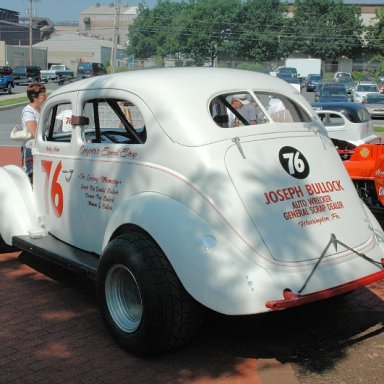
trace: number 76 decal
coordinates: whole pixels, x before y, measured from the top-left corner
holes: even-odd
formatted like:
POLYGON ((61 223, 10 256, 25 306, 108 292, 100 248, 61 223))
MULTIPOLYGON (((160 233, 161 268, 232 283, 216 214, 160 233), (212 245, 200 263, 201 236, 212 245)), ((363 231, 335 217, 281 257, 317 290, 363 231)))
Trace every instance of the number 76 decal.
POLYGON ((309 174, 310 169, 308 162, 302 153, 298 150, 294 148, 289 146, 284 146, 286 147, 281 148, 279 152, 279 160, 285 171, 290 175, 298 179, 302 179, 306 178, 309 174))
POLYGON ((44 189, 45 199, 45 209, 47 214, 49 214, 50 210, 49 208, 50 206, 49 202, 51 202, 53 209, 54 214, 58 217, 62 216, 64 201, 63 191, 58 179, 62 167, 61 160, 57 165, 53 173, 52 180, 51 179, 52 166, 53 162, 46 160, 42 160, 41 164, 42 170, 46 173, 44 189))

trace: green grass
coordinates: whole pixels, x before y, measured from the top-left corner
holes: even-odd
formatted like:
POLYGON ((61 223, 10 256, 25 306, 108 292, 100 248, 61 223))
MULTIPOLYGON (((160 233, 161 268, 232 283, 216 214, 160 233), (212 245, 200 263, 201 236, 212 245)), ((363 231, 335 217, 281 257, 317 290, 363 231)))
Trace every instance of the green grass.
POLYGON ((26 102, 24 103, 27 103, 28 102, 28 98, 25 96, 17 98, 2 100, 0 100, 0 107, 2 107, 17 104, 26 102))
POLYGON ((374 132, 377 133, 384 133, 384 127, 374 127, 374 132))

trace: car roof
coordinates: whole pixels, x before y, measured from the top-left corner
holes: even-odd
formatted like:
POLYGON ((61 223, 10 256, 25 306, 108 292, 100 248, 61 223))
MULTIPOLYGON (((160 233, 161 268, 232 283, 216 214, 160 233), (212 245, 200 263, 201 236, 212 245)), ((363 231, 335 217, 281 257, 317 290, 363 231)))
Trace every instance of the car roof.
MULTIPOLYGON (((152 69, 111 74, 80 80, 61 87, 52 93, 50 98, 69 92, 75 92, 90 91, 105 88, 127 91, 139 97, 150 109, 160 124, 175 141, 186 143, 192 146, 211 142, 233 136, 232 130, 218 129, 216 124, 213 120, 209 108, 210 102, 219 95, 225 93, 248 91, 265 91, 283 95, 298 102, 309 114, 314 116, 311 106, 297 90, 285 81, 270 75, 251 71, 208 67, 193 68, 170 68, 152 69), (189 133, 193 127, 194 134, 189 133)), ((246 128, 244 135, 251 133, 246 128)), ((239 130, 239 135, 244 134, 239 130)))
POLYGON ((315 102, 311 104, 312 108, 318 112, 325 111, 335 111, 341 113, 347 117, 351 121, 356 123, 361 121, 359 114, 359 110, 366 109, 363 104, 351 102, 315 102))

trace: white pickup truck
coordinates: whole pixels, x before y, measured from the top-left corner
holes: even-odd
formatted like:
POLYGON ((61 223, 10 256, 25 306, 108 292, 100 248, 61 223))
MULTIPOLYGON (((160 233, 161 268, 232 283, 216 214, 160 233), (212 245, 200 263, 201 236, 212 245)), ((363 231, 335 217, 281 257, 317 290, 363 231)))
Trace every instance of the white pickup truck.
POLYGON ((351 291, 384 278, 384 232, 372 214, 359 198, 350 178, 320 120, 310 104, 285 81, 264 74, 220 68, 171 68, 122 73, 89 78, 60 87, 49 96, 43 107, 33 150, 33 186, 21 168, 11 164, 0 168, 0 234, 6 244, 88 276, 95 280, 102 317, 111 334, 123 348, 140 356, 160 354, 177 348, 195 335, 209 310, 228 315, 248 315, 294 307, 351 291))
POLYGON ((52 64, 49 70, 42 70, 40 71, 40 75, 41 81, 45 82, 52 81, 56 81, 59 83, 63 83, 67 80, 73 79, 74 77, 74 72, 69 68, 65 65, 59 64, 52 64))

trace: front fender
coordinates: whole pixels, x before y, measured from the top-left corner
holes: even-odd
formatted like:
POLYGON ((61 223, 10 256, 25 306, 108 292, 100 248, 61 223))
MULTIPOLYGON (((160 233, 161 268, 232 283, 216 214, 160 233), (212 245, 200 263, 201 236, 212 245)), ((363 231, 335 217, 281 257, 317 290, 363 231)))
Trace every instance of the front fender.
POLYGON ((153 193, 144 193, 133 196, 122 204, 112 217, 107 228, 103 245, 103 250, 115 231, 115 230, 127 223, 139 226, 152 236, 168 258, 185 289, 198 301, 207 307, 221 313, 230 314, 252 314, 266 311, 265 302, 277 293, 269 273, 259 265, 253 262, 234 246, 234 235, 226 229, 227 224, 223 220, 220 229, 220 220, 215 220, 215 227, 209 224, 202 216, 179 201, 169 196, 153 193))
POLYGON ((13 165, 8 165, 0 168, 0 177, 1 181, 0 188, 0 233, 3 239, 8 245, 12 245, 12 236, 27 235, 29 230, 39 227, 38 218, 39 216, 35 202, 31 184, 28 177, 20 167, 13 165))

